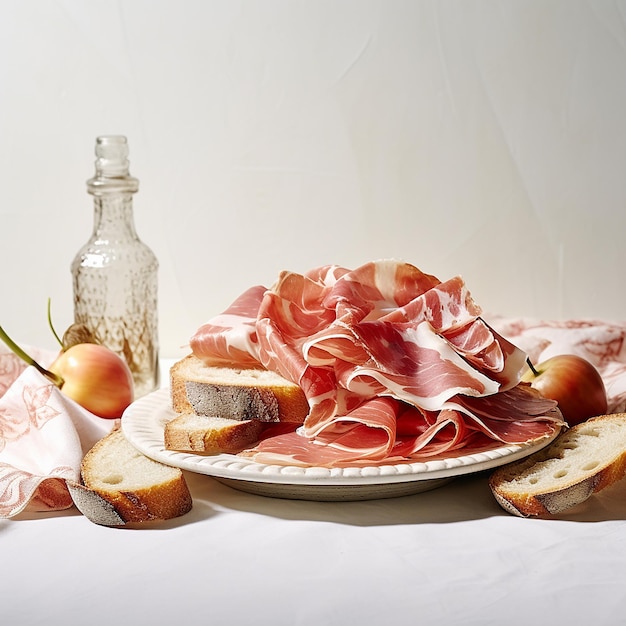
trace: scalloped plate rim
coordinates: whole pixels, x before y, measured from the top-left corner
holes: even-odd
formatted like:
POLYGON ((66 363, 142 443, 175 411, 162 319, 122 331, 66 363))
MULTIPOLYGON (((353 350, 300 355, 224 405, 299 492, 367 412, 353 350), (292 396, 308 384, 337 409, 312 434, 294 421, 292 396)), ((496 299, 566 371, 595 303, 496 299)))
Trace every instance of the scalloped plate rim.
POLYGON ((125 411, 121 420, 121 428, 127 438, 135 448, 153 460, 185 470, 218 478, 268 484, 292 485, 301 487, 326 485, 331 486, 380 485, 419 481, 436 481, 491 469, 523 458, 545 447, 559 435, 559 429, 550 435, 526 444, 505 445, 473 454, 422 462, 407 462, 389 465, 335 468, 265 465, 231 454, 202 455, 166 450, 163 441, 163 424, 175 415, 171 408, 169 388, 161 388, 133 402, 125 411))

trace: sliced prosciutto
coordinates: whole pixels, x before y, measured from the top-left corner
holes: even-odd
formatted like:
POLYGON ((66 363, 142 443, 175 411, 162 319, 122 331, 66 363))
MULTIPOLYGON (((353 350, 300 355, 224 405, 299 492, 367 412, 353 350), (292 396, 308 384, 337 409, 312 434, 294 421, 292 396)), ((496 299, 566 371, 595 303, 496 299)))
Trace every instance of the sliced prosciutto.
POLYGON ((259 364, 258 348, 256 336, 256 321, 259 308, 266 290, 264 286, 256 286, 250 288, 235 300, 227 310, 199 328, 191 339, 190 344, 193 353, 201 359, 214 365, 224 365, 237 364, 241 366, 254 366, 259 364))
POLYGON ((542 397, 528 385, 521 384, 512 389, 492 395, 489 402, 483 402, 483 398, 475 398, 470 401, 460 396, 450 399, 439 411, 428 411, 388 397, 377 398, 362 405, 347 418, 338 419, 317 438, 307 438, 295 431, 264 439, 253 450, 242 453, 262 463, 338 467, 366 465, 377 465, 410 461, 425 461, 490 450, 496 445, 525 443, 553 434, 563 423, 555 402, 542 397))
POLYGON ((563 423, 556 405, 517 383, 527 355, 502 337, 480 318, 481 311, 459 276, 443 282, 407 263, 391 260, 368 263, 354 270, 328 265, 304 273, 283 272, 271 288, 255 287, 245 292, 227 310, 202 326, 190 340, 193 353, 209 365, 263 366, 300 385, 311 408, 300 430, 264 438, 253 450, 243 453, 262 462, 322 466, 377 464, 461 454, 506 443, 524 443, 552 434, 563 423))

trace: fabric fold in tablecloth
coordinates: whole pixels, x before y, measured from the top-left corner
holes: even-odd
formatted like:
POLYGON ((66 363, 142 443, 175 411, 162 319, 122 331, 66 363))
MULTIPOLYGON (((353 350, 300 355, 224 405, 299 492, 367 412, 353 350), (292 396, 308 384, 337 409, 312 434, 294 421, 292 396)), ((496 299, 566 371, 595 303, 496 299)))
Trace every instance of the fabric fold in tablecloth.
MULTIPOLYGON (((27 509, 37 511, 62 510, 74 505, 65 481, 79 482, 80 478, 80 464, 86 451, 113 428, 116 420, 105 420, 94 415, 63 394, 60 390, 33 367, 25 367, 18 357, 0 347, 0 517, 12 517, 27 509)), ((48 365, 54 355, 28 347, 28 352, 44 366, 48 365)))

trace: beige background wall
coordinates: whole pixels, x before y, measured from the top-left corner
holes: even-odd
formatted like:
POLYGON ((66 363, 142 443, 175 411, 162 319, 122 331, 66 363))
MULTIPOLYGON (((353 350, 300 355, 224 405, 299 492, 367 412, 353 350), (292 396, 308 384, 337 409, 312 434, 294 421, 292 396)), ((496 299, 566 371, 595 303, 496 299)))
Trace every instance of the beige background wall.
POLYGON ((535 0, 521 1, 279 0, 0 0, 0 324, 18 339, 42 346, 55 346, 46 323, 46 300, 51 296, 55 320, 60 327, 72 320, 70 261, 92 230, 92 204, 84 183, 93 173, 93 143, 98 134, 126 134, 130 143, 131 171, 142 183, 135 201, 136 228, 160 259, 160 336, 163 356, 178 356, 194 329, 254 283, 270 284, 282 268, 300 271, 332 262, 351 267, 381 257, 398 257, 444 279, 461 273, 484 310, 509 316, 626 318, 626 213, 626 0, 535 0))

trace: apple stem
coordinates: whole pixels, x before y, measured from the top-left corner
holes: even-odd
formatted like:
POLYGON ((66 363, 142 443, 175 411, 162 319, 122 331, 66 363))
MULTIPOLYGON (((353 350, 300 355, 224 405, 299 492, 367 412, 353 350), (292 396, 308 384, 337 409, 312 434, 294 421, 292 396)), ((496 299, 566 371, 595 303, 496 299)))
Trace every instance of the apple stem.
POLYGON ((11 339, 0 325, 0 338, 12 351, 14 353, 29 365, 35 367, 38 371, 52 382, 58 387, 61 388, 64 383, 64 379, 53 372, 46 369, 38 363, 17 344, 11 339))
POLYGON ((63 350, 65 347, 63 342, 57 333, 52 322, 51 313, 51 299, 49 296, 47 304, 47 315, 48 323, 49 327, 57 341, 63 350))
POLYGON ((532 363, 529 357, 527 357, 526 362, 527 364, 534 376, 538 376, 540 374, 539 373, 535 368, 532 363))

